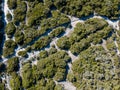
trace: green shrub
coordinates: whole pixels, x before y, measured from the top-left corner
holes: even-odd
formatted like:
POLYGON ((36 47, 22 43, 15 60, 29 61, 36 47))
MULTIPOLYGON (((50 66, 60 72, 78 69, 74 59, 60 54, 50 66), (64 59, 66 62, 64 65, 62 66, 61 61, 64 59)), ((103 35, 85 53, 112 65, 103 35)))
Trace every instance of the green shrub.
POLYGON ((0 90, 5 90, 5 84, 0 82, 0 90))
POLYGON ((30 64, 31 63, 27 63, 23 65, 22 72, 22 84, 24 88, 28 88, 32 86, 34 82, 34 80, 32 74, 32 68, 30 64))
POLYGON ((113 19, 118 19, 119 13, 119 6, 120 2, 115 0, 111 1, 110 0, 108 4, 108 1, 105 0, 103 1, 96 0, 92 1, 83 1, 85 0, 81 1, 78 0, 74 1, 71 0, 69 1, 61 0, 63 1, 59 0, 56 0, 58 1, 53 1, 53 2, 57 9, 66 14, 73 16, 80 17, 78 18, 89 16, 94 13, 94 10, 97 14, 98 15, 107 16, 108 18, 113 19))
POLYGON ((33 44, 32 49, 39 50, 46 47, 51 41, 51 38, 48 36, 44 36, 46 37, 42 37, 37 41, 33 44))
POLYGON ((51 79, 45 80, 44 78, 40 80, 39 80, 36 86, 36 90, 54 90, 55 86, 55 82, 51 79))
POLYGON ((15 9, 17 5, 17 1, 15 0, 8 0, 8 2, 7 3, 9 8, 11 9, 15 9))
POLYGON ((41 35, 38 33, 39 32, 31 28, 27 28, 24 32, 24 40, 23 38, 24 42, 23 44, 24 46, 29 44, 33 41, 38 37, 41 35))
POLYGON ((52 17, 47 19, 43 19, 41 22, 41 28, 50 29, 54 29, 54 28, 59 26, 66 25, 66 26, 70 23, 70 19, 64 14, 62 14, 58 11, 52 11, 52 17))
POLYGON ((58 37, 59 36, 65 32, 65 28, 63 27, 59 27, 55 29, 50 33, 50 37, 55 38, 53 37, 58 37))
POLYGON ((63 68, 63 70, 61 69, 57 72, 56 73, 54 77, 55 80, 59 82, 60 81, 61 81, 65 80, 66 76, 66 72, 63 68))
POLYGON ((14 11, 14 24, 17 25, 22 21, 24 21, 25 20, 27 7, 25 2, 17 1, 17 7, 14 11))
POLYGON ((57 40, 57 46, 62 49, 66 49, 65 50, 70 48, 71 44, 68 37, 64 36, 66 37, 61 37, 61 38, 57 40))
POLYGON ((62 85, 56 85, 55 88, 55 90, 63 90, 64 88, 63 89, 62 85))
POLYGON ((8 48, 16 48, 17 44, 12 40, 6 40, 5 43, 5 47, 8 48))
POLYGON ((9 73, 14 72, 19 70, 19 58, 17 57, 13 57, 9 59, 8 58, 7 65, 7 72, 9 73))
POLYGON ((74 82, 76 82, 76 79, 73 73, 68 73, 67 78, 69 81, 73 83, 74 82))
POLYGON ((41 3, 38 4, 36 4, 34 8, 31 8, 33 9, 29 12, 28 13, 27 15, 28 19, 28 25, 31 26, 36 24, 40 24, 36 22, 42 19, 47 17, 49 13, 49 8, 48 8, 44 5, 41 3))
POLYGON ((6 41, 5 42, 5 46, 4 44, 5 48, 3 50, 3 56, 5 57, 9 57, 14 54, 15 50, 15 49, 17 46, 17 44, 12 40, 8 40, 6 41))
POLYGON ((23 50, 25 51, 20 51, 19 50, 18 55, 22 57, 27 57, 27 51, 23 50))
POLYGON ((23 32, 19 31, 16 31, 14 36, 15 38, 15 42, 18 44, 22 45, 24 41, 23 42, 24 36, 23 32))
POLYGON ((4 48, 3 51, 3 56, 6 57, 12 57, 10 56, 14 55, 14 49, 12 48, 4 48), (9 49, 9 50, 8 51, 8 49, 9 49))
POLYGON ((41 51, 40 54, 40 59, 45 58, 48 56, 48 52, 46 51, 41 51))
POLYGON ((11 22, 7 24, 5 30, 5 31, 9 38, 10 37, 11 38, 15 32, 16 30, 15 26, 14 26, 13 22, 11 22))
POLYGON ((50 49, 48 52, 49 55, 53 54, 57 52, 57 49, 53 47, 51 48, 50 49))
POLYGON ((10 84, 12 90, 18 90, 22 89, 22 85, 21 78, 17 73, 13 72, 11 75, 10 84))
POLYGON ((70 50, 73 54, 77 55, 82 51, 86 49, 90 46, 90 41, 86 40, 87 39, 83 39, 79 42, 75 43, 72 45, 71 44, 70 50))
POLYGON ((12 16, 9 12, 7 15, 8 16, 6 16, 8 21, 12 21, 12 16))
POLYGON ((70 59, 68 55, 63 51, 58 51, 60 52, 56 52, 55 54, 50 55, 47 57, 43 59, 39 60, 39 63, 38 61, 37 66, 38 72, 42 74, 44 76, 42 77, 53 78, 53 76, 56 80, 60 81, 65 79, 66 75, 66 71, 65 66, 66 68, 67 63, 69 60, 70 59))

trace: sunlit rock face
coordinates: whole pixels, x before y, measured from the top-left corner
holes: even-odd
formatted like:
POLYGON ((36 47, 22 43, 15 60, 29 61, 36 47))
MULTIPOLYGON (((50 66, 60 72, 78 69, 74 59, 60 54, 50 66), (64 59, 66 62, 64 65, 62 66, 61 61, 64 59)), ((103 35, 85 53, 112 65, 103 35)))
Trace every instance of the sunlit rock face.
POLYGON ((118 23, 119 28, 120 30, 120 20, 118 23))

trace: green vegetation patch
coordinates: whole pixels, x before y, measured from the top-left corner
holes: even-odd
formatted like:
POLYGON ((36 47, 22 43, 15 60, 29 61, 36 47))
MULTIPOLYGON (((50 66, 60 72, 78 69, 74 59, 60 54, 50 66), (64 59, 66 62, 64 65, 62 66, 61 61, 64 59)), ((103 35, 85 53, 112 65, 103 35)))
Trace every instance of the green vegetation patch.
POLYGON ((17 57, 14 57, 10 58, 7 62, 7 72, 10 73, 14 72, 19 70, 19 58, 17 57))

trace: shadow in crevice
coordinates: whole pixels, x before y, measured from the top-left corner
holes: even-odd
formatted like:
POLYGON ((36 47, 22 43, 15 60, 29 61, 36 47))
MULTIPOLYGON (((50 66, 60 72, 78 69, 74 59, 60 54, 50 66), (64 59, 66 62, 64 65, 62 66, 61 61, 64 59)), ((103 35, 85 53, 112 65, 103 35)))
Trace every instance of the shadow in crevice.
MULTIPOLYGON (((4 44, 5 40, 5 28, 6 24, 4 10, 4 0, 2 0, 2 1, 0 9, 0 13, 1 11, 0 16, 0 28, 1 26, 0 31, 0 35, 1 33, 0 38, 1 42, 0 43, 0 55, 2 55, 3 51, 4 44)), ((2 60, 2 58, 0 58, 0 63, 2 60)))
POLYGON ((91 15, 79 18, 81 20, 86 20, 94 17, 94 14, 89 14, 91 15))

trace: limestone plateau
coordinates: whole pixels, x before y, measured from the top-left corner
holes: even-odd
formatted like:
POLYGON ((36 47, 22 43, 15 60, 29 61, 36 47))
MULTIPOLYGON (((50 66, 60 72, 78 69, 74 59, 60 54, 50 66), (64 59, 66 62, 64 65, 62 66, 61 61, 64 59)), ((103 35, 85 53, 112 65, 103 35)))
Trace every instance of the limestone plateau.
POLYGON ((120 90, 120 0, 0 0, 0 90, 120 90))

